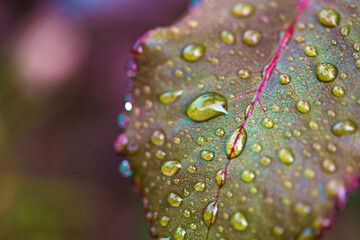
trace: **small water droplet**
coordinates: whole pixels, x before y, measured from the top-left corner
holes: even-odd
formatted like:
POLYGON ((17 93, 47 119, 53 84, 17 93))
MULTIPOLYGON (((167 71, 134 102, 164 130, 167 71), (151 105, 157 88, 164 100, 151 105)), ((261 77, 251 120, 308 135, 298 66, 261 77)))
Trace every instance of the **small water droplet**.
POLYGON ((350 30, 348 27, 341 27, 340 30, 340 34, 343 36, 347 36, 349 34, 350 30))
POLYGON ((213 160, 213 159, 215 155, 216 154, 212 151, 208 150, 202 150, 200 153, 201 158, 207 161, 209 161, 213 160))
POLYGON ((164 216, 160 219, 160 222, 161 226, 166 227, 167 226, 170 219, 168 218, 170 217, 164 216))
POLYGON ((247 229, 249 224, 245 216, 242 212, 237 212, 232 216, 231 223, 232 225, 235 230, 239 231, 243 231, 247 229))
POLYGON ((235 35, 231 31, 225 30, 223 30, 220 35, 220 39, 223 40, 221 41, 227 44, 231 44, 235 43, 236 39, 235 35))
POLYGON ((220 137, 224 136, 225 134, 225 132, 223 128, 218 128, 216 131, 216 135, 220 137))
POLYGON ((204 211, 204 219, 207 226, 209 227, 215 222, 218 211, 218 206, 217 202, 212 202, 208 204, 204 211))
POLYGON ((289 165, 290 165, 294 162, 295 158, 291 150, 287 148, 282 148, 279 152, 278 154, 281 161, 286 164, 289 165))
POLYGON ((187 109, 187 115, 191 120, 199 122, 208 120, 222 115, 227 114, 228 104, 227 100, 224 96, 214 92, 207 92, 196 97, 189 105, 187 109))
POLYGON ((297 103, 296 107, 298 111, 304 114, 308 113, 310 111, 311 107, 309 102, 305 100, 299 100, 297 103))
POLYGON ((255 10, 255 8, 252 4, 245 2, 241 2, 243 3, 238 3, 233 6, 231 10, 233 16, 236 17, 240 18, 247 17, 253 14, 255 10))
POLYGON ((179 226, 175 232, 174 235, 174 239, 177 240, 183 240, 185 239, 186 231, 185 229, 180 226, 179 226))
POLYGON ((256 174, 252 171, 247 169, 245 170, 244 170, 242 174, 242 178, 244 181, 250 183, 248 182, 253 182, 255 180, 256 174))
POLYGON ((199 60, 204 56, 206 49, 204 45, 195 43, 193 43, 185 46, 182 50, 182 51, 181 55, 183 59, 189 62, 194 62, 199 60))
POLYGON ((358 128, 356 124, 356 123, 349 119, 344 121, 343 121, 336 124, 332 127, 332 133, 335 135, 339 136, 349 134, 355 134, 358 128))
POLYGON ((114 143, 114 147, 115 151, 117 154, 121 154, 125 153, 126 146, 128 143, 128 138, 126 134, 125 133, 121 133, 123 134, 120 134, 117 138, 114 143))
POLYGON ((175 207, 179 207, 181 204, 183 200, 181 196, 175 193, 170 193, 168 196, 168 201, 171 206, 175 207))
POLYGON ((311 208, 308 204, 300 202, 295 205, 295 211, 297 214, 301 216, 305 216, 311 213, 311 208))
POLYGON ((128 160, 123 160, 120 165, 119 167, 120 173, 121 173, 123 177, 127 178, 133 175, 133 173, 131 169, 130 162, 129 164, 128 160))
POLYGON ((200 183, 196 183, 194 186, 194 189, 197 191, 203 191, 205 189, 206 185, 206 183, 204 182, 198 182, 200 183))
POLYGON ((228 158, 229 159, 235 158, 239 156, 242 152, 245 146, 247 139, 247 133, 245 129, 240 127, 238 127, 238 128, 234 130, 232 134, 230 136, 227 142, 226 150, 228 158), (241 133, 240 131, 241 128, 241 133))
POLYGON ((318 14, 318 19, 321 24, 326 27, 335 27, 339 25, 340 21, 340 16, 338 12, 331 8, 323 8, 318 14))
POLYGON ((151 140, 154 145, 158 146, 162 146, 164 143, 166 139, 166 137, 165 133, 161 130, 158 130, 154 131, 151 137, 151 140))
POLYGON ((318 65, 316 73, 318 80, 322 82, 330 82, 334 81, 337 76, 338 72, 338 70, 336 66, 330 63, 322 63, 318 65))
POLYGON ((262 151, 262 145, 258 143, 254 143, 251 147, 251 148, 254 152, 258 153, 262 151))
POLYGON ((216 180, 218 184, 219 187, 222 187, 224 185, 226 177, 226 171, 225 169, 221 169, 221 171, 220 169, 216 175, 216 180))
POLYGON ((263 124, 265 127, 270 129, 273 128, 274 123, 272 119, 268 117, 266 117, 263 122, 263 124))
POLYGON ((277 225, 273 227, 273 234, 278 237, 282 236, 284 233, 284 228, 278 225, 277 225))
POLYGON ((324 161, 323 159, 322 166, 322 170, 323 168, 324 172, 329 173, 333 173, 335 172, 337 168, 335 163, 332 160, 326 159, 324 161))
POLYGON ((311 45, 307 45, 305 48, 305 52, 306 56, 311 57, 313 57, 318 55, 317 50, 317 48, 315 46, 311 45))
POLYGON ((326 185, 325 190, 326 194, 331 198, 334 198, 338 200, 342 206, 346 201, 346 189, 345 185, 343 181, 338 179, 331 179, 326 185))
POLYGON ((179 161, 173 160, 175 161, 168 161, 163 164, 161 168, 163 174, 167 176, 172 176, 177 173, 180 168, 182 168, 180 161, 179 161))
POLYGON ((238 76, 243 79, 249 78, 251 76, 251 72, 249 70, 245 69, 242 69, 238 71, 238 76))
POLYGON ((267 156, 264 156, 260 158, 260 162, 263 164, 261 165, 268 166, 270 165, 272 161, 271 157, 267 156))
POLYGON ((183 94, 183 90, 179 89, 176 90, 168 92, 166 92, 160 95, 159 97, 159 101, 166 104, 170 103, 174 101, 180 96, 183 94))
POLYGON ((307 229, 306 227, 298 237, 297 240, 315 240, 317 236, 313 229, 309 227, 307 229))
POLYGON ((255 46, 259 44, 262 38, 262 36, 261 32, 256 30, 251 29, 246 31, 245 31, 243 35, 243 42, 249 46, 255 46))
POLYGON ((345 94, 345 89, 341 86, 337 85, 333 87, 332 92, 334 96, 339 97, 343 97, 345 94))
POLYGON ((283 73, 279 75, 279 79, 281 84, 284 85, 289 84, 291 82, 291 78, 288 74, 284 73, 283 73))

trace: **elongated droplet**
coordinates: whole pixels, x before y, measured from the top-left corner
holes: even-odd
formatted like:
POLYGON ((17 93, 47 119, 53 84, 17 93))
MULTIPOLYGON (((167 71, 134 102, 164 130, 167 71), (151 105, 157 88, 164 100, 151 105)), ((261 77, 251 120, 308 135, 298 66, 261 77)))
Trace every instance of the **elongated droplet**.
POLYGON ((226 178, 226 173, 225 169, 221 169, 221 171, 220 169, 216 175, 216 180, 218 184, 219 187, 222 187, 224 185, 226 178))
POLYGON ((173 161, 168 161, 163 164, 161 168, 163 174, 167 176, 172 176, 177 173, 177 172, 182 166, 180 162, 175 160, 173 161))
POLYGON ((322 82, 331 82, 335 80, 337 76, 338 72, 338 70, 336 66, 330 63, 322 63, 318 65, 316 73, 318 80, 322 82))
POLYGON ((295 158, 291 150, 287 148, 282 148, 279 152, 279 157, 282 162, 288 165, 290 165, 294 162, 295 158))
POLYGON ((228 104, 227 100, 224 96, 214 92, 207 92, 196 97, 189 105, 187 109, 187 115, 191 120, 199 122, 208 120, 217 117, 221 115, 227 114, 228 104))
POLYGON ((246 2, 242 2, 234 5, 231 10, 233 16, 235 17, 242 18, 247 17, 253 14, 255 10, 255 7, 251 4, 246 2))
POLYGON ((226 30, 223 30, 220 35, 220 39, 223 40, 221 41, 227 44, 231 44, 235 43, 236 39, 235 35, 230 31, 226 30))
POLYGON ((208 204, 204 211, 204 219, 207 226, 209 227, 215 222, 218 211, 218 204, 214 202, 212 202, 208 204))
POLYGON ((183 94, 183 90, 179 89, 176 90, 168 92, 166 92, 160 95, 159 97, 159 101, 166 104, 170 103, 174 101, 180 96, 183 94))
POLYGON ((123 160, 120 165, 119 169, 123 177, 127 178, 133 175, 133 173, 130 166, 129 162, 127 160, 123 160))
POLYGON ((235 230, 239 231, 243 231, 247 229, 249 224, 245 216, 242 212, 237 212, 232 216, 231 223, 232 225, 235 230))
POLYGON ((174 235, 174 239, 177 240, 183 240, 185 239, 186 231, 185 229, 180 226, 179 226, 175 232, 174 235))
POLYGON ((242 152, 245 146, 247 139, 247 133, 245 129, 240 127, 234 130, 234 131, 230 136, 228 140, 226 149, 228 158, 229 159, 235 158, 239 156, 242 152), (241 133, 240 131, 241 128, 241 133))
POLYGON ((181 196, 175 193, 170 193, 168 197, 168 201, 171 206, 175 207, 179 207, 181 204, 183 200, 181 196))
POLYGON ((166 135, 165 134, 162 130, 157 130, 155 131, 154 131, 151 137, 151 140, 154 145, 159 146, 163 145, 166 139, 166 135))
POLYGON ((207 161, 210 161, 214 158, 215 154, 214 152, 207 150, 202 150, 200 153, 201 158, 207 161))
POLYGON ((244 181, 250 183, 248 182, 253 182, 256 176, 254 172, 250 170, 246 169, 247 170, 244 170, 242 174, 242 178, 244 181))
POLYGON ((206 49, 204 45, 195 43, 193 43, 185 46, 182 50, 182 51, 181 55, 183 59, 189 62, 194 62, 199 60, 204 56, 205 52, 206 49))
POLYGON ((313 57, 318 55, 316 47, 312 45, 307 45, 305 48, 305 52, 306 56, 313 57))
POLYGON ((352 120, 348 119, 348 120, 343 121, 336 124, 332 127, 332 133, 335 135, 339 136, 349 134, 355 134, 358 128, 357 126, 352 120))
POLYGON ((328 27, 334 27, 339 26, 340 20, 340 16, 338 12, 331 8, 323 8, 318 14, 318 20, 323 26, 328 27))

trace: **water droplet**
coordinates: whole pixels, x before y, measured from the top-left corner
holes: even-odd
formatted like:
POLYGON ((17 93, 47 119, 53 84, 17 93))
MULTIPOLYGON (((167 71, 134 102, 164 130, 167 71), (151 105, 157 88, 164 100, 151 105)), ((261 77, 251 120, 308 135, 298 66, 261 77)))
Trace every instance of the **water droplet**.
POLYGON ((338 72, 338 71, 337 67, 330 63, 322 63, 318 65, 316 73, 318 80, 322 82, 330 82, 334 81, 337 76, 338 72))
POLYGON ((223 96, 217 93, 213 92, 207 92, 196 97, 189 105, 187 109, 187 115, 191 120, 199 122, 208 120, 222 115, 227 114, 228 104, 227 99, 223 96))
POLYGON ((235 35, 231 31, 225 30, 223 30, 220 35, 220 39, 223 40, 221 41, 227 44, 231 44, 235 43, 236 39, 235 35))
POLYGON ((261 144, 258 143, 254 143, 251 147, 251 148, 254 152, 258 152, 257 153, 262 151, 262 147, 261 144))
POLYGON ((250 30, 245 31, 243 35, 243 42, 248 45, 251 46, 255 46, 259 44, 262 38, 262 35, 260 31, 250 29, 250 30))
POLYGON ((266 117, 263 122, 263 124, 265 127, 270 129, 273 128, 274 123, 272 119, 268 117, 266 117))
POLYGON ((174 239, 177 240, 183 240, 185 239, 186 231, 185 229, 180 226, 179 226, 175 232, 174 235, 174 239))
POLYGON ((226 177, 226 171, 225 169, 221 169, 221 171, 220 169, 216 175, 216 180, 218 184, 219 187, 222 187, 224 185, 226 177))
POLYGON ((208 204, 204 211, 204 219, 207 226, 209 227, 215 222, 218 211, 218 204, 216 202, 212 202, 208 204))
POLYGON ((284 85, 289 84, 291 82, 291 78, 288 74, 284 73, 283 73, 279 75, 279 79, 281 84, 284 85))
POLYGON ((127 178, 133 175, 133 172, 132 171, 129 163, 128 160, 123 160, 121 163, 119 168, 120 172, 121 173, 123 177, 127 178))
POLYGON ((179 161, 173 160, 175 161, 168 161, 163 164, 161 168, 163 174, 167 176, 172 176, 177 173, 180 168, 182 168, 180 161, 179 161))
POLYGON ((272 161, 271 157, 267 156, 264 156, 260 158, 260 162, 263 164, 261 165, 268 166, 270 165, 272 161))
POLYGON ((337 168, 335 163, 332 160, 326 159, 324 161, 323 159, 322 166, 322 170, 323 168, 324 172, 329 173, 333 173, 335 172, 337 168))
POLYGON ((175 193, 170 193, 168 197, 168 201, 171 206, 175 207, 179 207, 181 204, 183 200, 180 195, 179 195, 175 193))
POLYGON ((321 24, 326 27, 335 27, 339 25, 340 21, 340 16, 338 12, 333 9, 329 8, 323 8, 318 14, 318 19, 321 24))
POLYGON ((166 139, 166 135, 165 134, 162 130, 157 130, 155 131, 154 131, 151 137, 151 140, 154 145, 159 146, 163 145, 166 139))
POLYGON ((238 127, 238 128, 234 130, 232 134, 230 136, 227 142, 226 150, 228 158, 229 159, 235 158, 239 156, 242 152, 245 146, 247 139, 247 133, 245 129, 240 127, 238 127), (240 131, 241 128, 241 133, 240 131))
POLYGON ((237 212, 232 216, 231 223, 232 225, 235 230, 239 231, 243 231, 247 229, 249 224, 245 216, 242 212, 237 212))
POLYGON ((358 128, 357 126, 352 120, 348 119, 348 120, 343 121, 336 124, 332 127, 332 133, 335 135, 339 136, 349 134, 355 134, 358 128))
POLYGON ((216 135, 220 137, 224 136, 225 134, 225 132, 223 128, 218 128, 216 131, 216 135))
POLYGON ((204 136, 200 136, 199 138, 198 136, 197 143, 200 147, 201 146, 203 145, 205 141, 205 137, 204 136))
POLYGON ((339 97, 343 97, 345 94, 345 89, 341 86, 337 85, 333 87, 332 91, 333 95, 339 97))
POLYGON ((317 48, 315 46, 311 45, 307 45, 305 48, 305 52, 306 56, 311 57, 313 57, 318 55, 317 50, 317 48))
POLYGON ((287 148, 282 148, 279 152, 278 154, 281 161, 286 164, 289 165, 290 165, 294 162, 295 158, 291 150, 287 148))
POLYGON ((306 227, 298 237, 297 240, 315 240, 317 235, 316 234, 313 229, 308 227, 307 229, 306 227))
POLYGON ((311 208, 308 204, 300 202, 295 205, 295 211, 297 214, 301 216, 305 216, 311 213, 311 208))
POLYGON ((305 100, 299 100, 297 103, 296 107, 298 111, 304 114, 308 113, 310 111, 311 107, 309 102, 305 100))
POLYGON ((347 36, 349 34, 350 30, 348 27, 341 27, 340 32, 341 35, 343 36, 347 36))
POLYGON ((128 143, 128 138, 126 134, 125 133, 121 133, 123 134, 120 134, 117 138, 114 143, 114 147, 115 151, 117 154, 121 154, 125 153, 126 146, 128 143))
POLYGON ((213 159, 215 155, 216 154, 212 151, 208 150, 202 150, 200 153, 201 158, 207 161, 209 161, 213 160, 213 159))
POLYGON ((125 128, 127 125, 129 121, 129 117, 127 116, 125 115, 127 114, 122 113, 120 115, 119 113, 118 120, 118 124, 120 128, 125 128))
POLYGON ((256 176, 254 172, 250 170, 246 169, 247 170, 244 170, 242 174, 242 178, 244 181, 250 183, 248 182, 253 182, 256 176))
POLYGON ((161 226, 166 227, 170 219, 168 218, 170 217, 164 216, 160 219, 160 222, 161 226))
POLYGON ((196 183, 194 186, 194 189, 197 191, 203 191, 205 189, 206 185, 206 183, 204 182, 198 182, 200 183, 196 183))
POLYGON ((282 236, 284 233, 284 228, 278 225, 277 225, 273 227, 273 234, 278 237, 282 236))
POLYGON ((339 200, 340 202, 340 204, 344 204, 346 201, 346 189, 343 181, 338 179, 331 179, 326 185, 325 190, 326 194, 331 198, 335 198, 339 200))
POLYGON ((249 70, 245 69, 242 69, 238 71, 238 76, 243 79, 249 78, 251 76, 251 72, 249 70))
POLYGON ((182 50, 182 51, 181 55, 183 59, 189 62, 194 62, 199 60, 204 56, 206 49, 204 45, 195 43, 193 43, 185 46, 182 50))
POLYGON ((244 18, 242 17, 247 17, 253 14, 255 10, 255 8, 252 4, 245 2, 241 2, 243 3, 238 3, 233 6, 231 10, 233 16, 235 17, 244 18))
POLYGON ((159 101, 166 104, 170 103, 174 101, 180 96, 183 94, 183 90, 179 89, 176 90, 168 92, 166 92, 160 95, 159 97, 159 101))

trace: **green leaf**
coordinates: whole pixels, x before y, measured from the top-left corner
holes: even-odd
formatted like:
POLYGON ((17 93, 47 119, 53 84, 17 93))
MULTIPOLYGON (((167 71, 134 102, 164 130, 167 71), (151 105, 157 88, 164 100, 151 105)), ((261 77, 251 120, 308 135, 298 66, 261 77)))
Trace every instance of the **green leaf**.
POLYGON ((141 190, 145 209, 152 226, 151 235, 166 239, 314 239, 331 224, 336 207, 345 203, 347 194, 357 188, 360 169, 360 132, 357 128, 360 124, 360 65, 359 54, 360 42, 359 3, 337 0, 283 0, 273 1, 259 0, 244 2, 236 0, 204 0, 201 4, 191 9, 188 15, 169 28, 159 28, 146 34, 135 47, 136 66, 132 64, 133 87, 131 93, 134 100, 129 99, 127 116, 128 126, 117 147, 118 151, 125 150, 129 153, 128 158, 137 184, 141 190))

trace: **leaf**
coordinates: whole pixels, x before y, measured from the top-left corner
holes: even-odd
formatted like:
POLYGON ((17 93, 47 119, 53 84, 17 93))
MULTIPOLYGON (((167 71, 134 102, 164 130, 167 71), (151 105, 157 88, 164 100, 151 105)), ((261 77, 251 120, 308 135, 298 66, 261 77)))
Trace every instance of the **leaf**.
POLYGON ((357 188, 360 165, 360 134, 358 128, 360 121, 359 53, 360 43, 359 3, 336 0, 301 0, 257 1, 240 2, 236 0, 206 0, 191 9, 187 16, 169 28, 159 28, 148 33, 134 46, 136 62, 129 65, 129 75, 133 76, 131 96, 127 97, 127 113, 123 123, 128 122, 126 131, 122 136, 125 140, 117 145, 118 151, 127 150, 128 158, 138 186, 141 190, 147 217, 152 226, 150 235, 165 239, 314 239, 332 222, 334 210, 345 203, 347 194, 357 188), (225 98, 206 98, 206 102, 195 101, 205 94, 216 94, 225 98), (219 113, 218 108, 227 110, 219 113), (195 111, 203 111, 204 116, 195 111))

